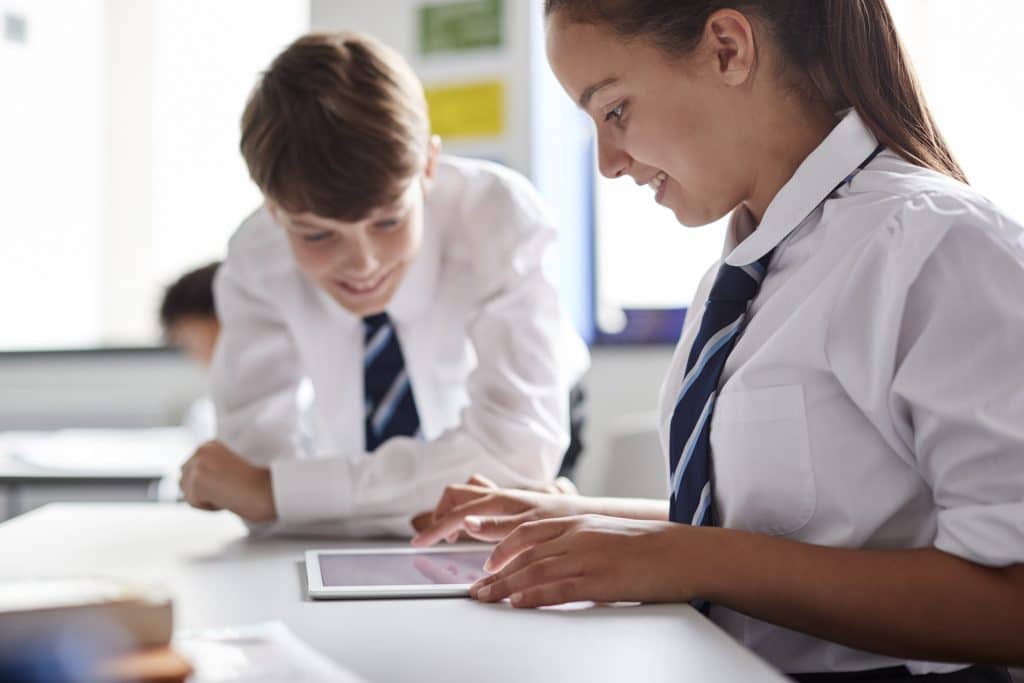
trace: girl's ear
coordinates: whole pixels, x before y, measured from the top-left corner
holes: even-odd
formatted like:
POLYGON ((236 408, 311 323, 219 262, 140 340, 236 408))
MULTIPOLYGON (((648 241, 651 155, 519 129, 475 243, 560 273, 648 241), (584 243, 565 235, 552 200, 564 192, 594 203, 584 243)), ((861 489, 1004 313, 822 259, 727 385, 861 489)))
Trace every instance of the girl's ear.
POLYGON ((730 9, 723 9, 713 13, 708 19, 705 30, 704 40, 710 53, 714 56, 716 70, 723 83, 730 86, 740 86, 748 81, 757 61, 757 48, 753 28, 749 20, 743 13, 730 9))

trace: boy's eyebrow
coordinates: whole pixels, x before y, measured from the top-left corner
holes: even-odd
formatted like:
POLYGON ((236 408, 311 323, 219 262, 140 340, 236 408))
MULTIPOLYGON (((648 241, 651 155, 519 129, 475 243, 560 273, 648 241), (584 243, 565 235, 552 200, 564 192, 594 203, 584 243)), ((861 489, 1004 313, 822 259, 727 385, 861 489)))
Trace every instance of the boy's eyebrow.
POLYGON ((584 110, 588 109, 590 101, 596 92, 618 81, 618 79, 614 77, 609 77, 586 88, 580 96, 578 100, 579 107, 584 110))
POLYGON ((291 217, 291 222, 295 227, 307 228, 315 230, 321 230, 326 229, 325 226, 316 224, 310 219, 298 217, 291 217))

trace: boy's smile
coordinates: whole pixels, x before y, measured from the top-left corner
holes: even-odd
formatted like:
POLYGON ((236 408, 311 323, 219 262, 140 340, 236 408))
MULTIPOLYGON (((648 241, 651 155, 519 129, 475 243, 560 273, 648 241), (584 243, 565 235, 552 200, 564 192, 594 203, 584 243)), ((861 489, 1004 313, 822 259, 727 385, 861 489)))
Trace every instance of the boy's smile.
POLYGON ((378 275, 371 279, 354 280, 354 279, 339 278, 335 280, 335 284, 345 293, 350 296, 357 297, 370 297, 378 293, 379 290, 389 282, 389 278, 394 274, 398 267, 386 270, 378 275))
POLYGON ((309 280, 316 284, 344 308, 354 314, 363 317, 384 311, 419 252, 422 241, 424 186, 419 180, 412 182, 395 205, 377 209, 361 220, 350 222, 323 217, 312 213, 290 213, 271 201, 267 205, 275 219, 285 230, 297 264, 309 280))

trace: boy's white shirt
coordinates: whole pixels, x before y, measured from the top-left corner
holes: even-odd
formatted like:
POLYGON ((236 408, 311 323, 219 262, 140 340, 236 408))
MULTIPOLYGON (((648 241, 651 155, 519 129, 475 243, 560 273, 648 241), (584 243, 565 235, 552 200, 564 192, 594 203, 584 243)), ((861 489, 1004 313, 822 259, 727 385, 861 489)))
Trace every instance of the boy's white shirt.
MULTIPOLYGON (((712 418, 711 441, 716 519, 723 526, 832 547, 885 550, 933 547, 979 564, 998 567, 1024 561, 1024 364, 1021 359, 1024 319, 1024 229, 967 186, 884 151, 833 198, 818 204, 876 148, 877 141, 857 113, 851 110, 773 199, 757 229, 745 209, 735 211, 726 238, 724 261, 743 266, 776 249, 766 279, 748 314, 748 326, 726 362, 712 418)), ((715 606, 710 617, 740 641, 787 673, 860 670, 905 665, 915 674, 961 669, 962 664, 904 661, 839 645, 715 606)), ((661 393, 660 434, 667 455, 670 421, 686 363, 718 263, 700 285, 661 393)))
POLYGON ((364 453, 363 323, 303 276, 296 265, 284 231, 263 207, 247 218, 230 241, 228 255, 215 280, 215 301, 222 328, 211 371, 219 439, 253 463, 270 467, 278 522, 254 528, 259 532, 297 532, 361 536, 411 533, 410 517, 434 507, 445 486, 479 472, 508 487, 549 483, 568 444, 568 391, 588 367, 587 350, 562 309, 547 263, 555 250, 556 228, 534 189, 522 176, 494 164, 441 156, 435 180, 425 199, 423 245, 387 309, 400 341, 425 439, 393 438, 371 454, 364 453), (303 376, 313 384, 313 457, 303 450, 296 394, 303 376))

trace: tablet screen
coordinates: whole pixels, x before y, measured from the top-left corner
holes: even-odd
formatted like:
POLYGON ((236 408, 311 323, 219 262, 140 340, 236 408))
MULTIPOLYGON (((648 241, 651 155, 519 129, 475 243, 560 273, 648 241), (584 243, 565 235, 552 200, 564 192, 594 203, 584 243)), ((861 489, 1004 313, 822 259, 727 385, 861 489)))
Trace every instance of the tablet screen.
POLYGON ((482 568, 490 552, 489 550, 460 552, 433 552, 390 554, 319 554, 319 563, 323 587, 344 586, 438 585, 443 584, 470 584, 487 574, 482 568))

